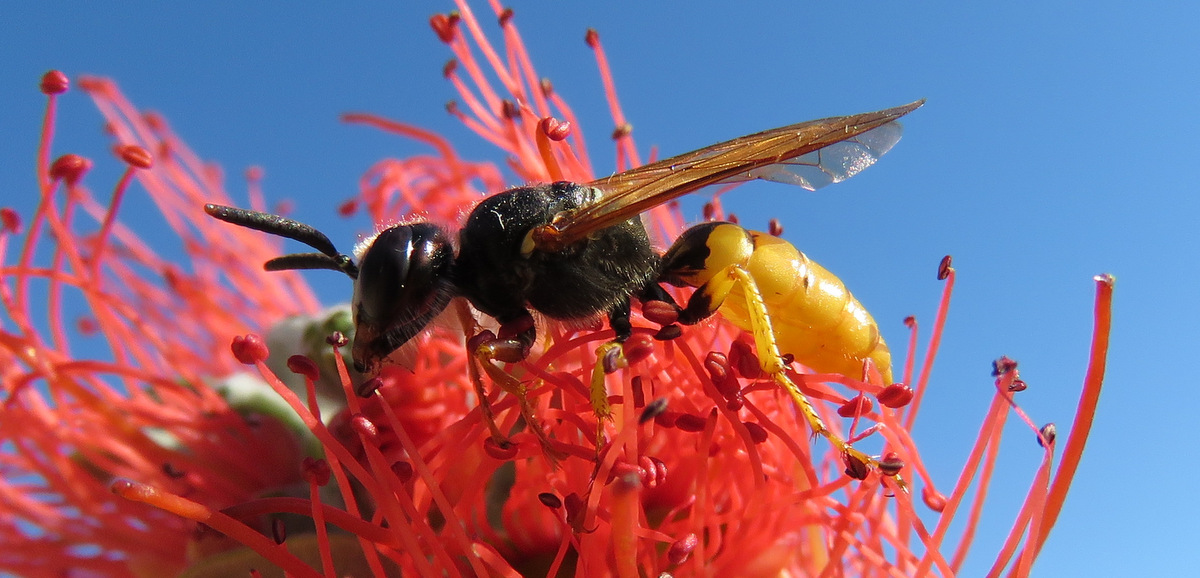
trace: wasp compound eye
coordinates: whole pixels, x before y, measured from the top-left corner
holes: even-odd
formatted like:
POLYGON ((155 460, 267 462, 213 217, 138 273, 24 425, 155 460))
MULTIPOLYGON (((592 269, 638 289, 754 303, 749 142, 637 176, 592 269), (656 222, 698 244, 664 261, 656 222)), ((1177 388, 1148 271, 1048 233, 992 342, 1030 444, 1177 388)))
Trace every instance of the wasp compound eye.
POLYGON ((434 225, 421 223, 412 225, 392 227, 379 234, 362 257, 358 282, 358 313, 368 319, 380 322, 406 317, 422 316, 441 301, 442 282, 452 262, 453 254, 449 240, 441 229, 434 225))
POLYGON ((426 222, 392 227, 380 233, 364 253, 360 262, 354 304, 357 334, 354 349, 355 364, 370 367, 413 337, 444 309, 452 296, 449 273, 453 260, 452 245, 442 229, 426 222))

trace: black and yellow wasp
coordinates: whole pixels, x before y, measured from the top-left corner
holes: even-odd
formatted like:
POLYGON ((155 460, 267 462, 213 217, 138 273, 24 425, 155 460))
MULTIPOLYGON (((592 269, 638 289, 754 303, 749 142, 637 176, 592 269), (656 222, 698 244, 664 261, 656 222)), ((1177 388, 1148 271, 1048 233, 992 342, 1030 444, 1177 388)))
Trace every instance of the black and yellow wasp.
MULTIPOLYGON (((873 163, 899 140, 901 129, 897 119, 923 105, 922 101, 886 110, 805 122, 752 134, 585 183, 561 182, 512 188, 480 201, 456 235, 434 224, 419 222, 391 226, 373 237, 356 260, 340 252, 316 229, 280 216, 208 204, 205 211, 218 219, 304 242, 320 252, 284 256, 265 263, 268 270, 325 268, 339 270, 356 280, 352 308, 357 329, 351 353, 358 370, 371 373, 423 329, 457 297, 463 297, 480 312, 499 321, 503 337, 484 340, 472 354, 488 368, 493 360, 512 362, 524 359, 538 334, 531 310, 557 320, 581 320, 606 315, 619 343, 631 336, 631 301, 670 300, 661 283, 696 288, 678 316, 681 323, 693 324, 718 312, 754 335, 762 368, 785 388, 804 412, 812 429, 861 461, 873 462, 830 432, 785 371, 785 354, 817 371, 861 377, 865 360, 870 360, 887 383, 892 379, 890 354, 874 320, 839 279, 780 238, 725 222, 706 222, 686 230, 663 255, 653 249, 639 214, 702 187, 761 179, 793 184, 810 190, 849 178, 873 163)), ((599 415, 606 413, 602 378, 592 395, 599 415)), ((488 372, 508 389, 517 387, 495 371, 488 372)))

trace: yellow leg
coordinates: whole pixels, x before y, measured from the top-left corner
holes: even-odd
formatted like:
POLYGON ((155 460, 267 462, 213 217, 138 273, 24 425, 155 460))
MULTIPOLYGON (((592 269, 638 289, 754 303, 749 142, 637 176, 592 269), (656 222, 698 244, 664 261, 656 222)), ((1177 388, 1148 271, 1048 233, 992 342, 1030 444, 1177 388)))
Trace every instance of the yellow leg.
POLYGON ((612 411, 608 398, 605 377, 605 360, 612 355, 621 355, 621 344, 615 341, 605 343, 598 347, 596 351, 597 360, 592 372, 590 392, 590 401, 597 420, 597 437, 596 442, 597 452, 601 447, 604 440, 604 420, 612 420, 612 411))
MULTIPOLYGON (((762 370, 771 375, 776 383, 786 391, 800 409, 814 434, 822 436, 844 455, 866 467, 877 469, 879 461, 856 449, 828 428, 811 403, 796 384, 786 374, 786 366, 778 348, 768 309, 755 281, 747 269, 732 264, 697 291, 706 291, 713 310, 717 309, 737 283, 741 284, 745 298, 750 324, 762 370)), ((893 479, 904 488, 904 481, 897 475, 892 475, 893 479)))
POLYGON ((470 356, 468 367, 468 373, 479 401, 482 418, 492 435, 493 441, 502 446, 507 445, 507 439, 496 424, 495 415, 480 375, 478 353, 470 356))
POLYGON ((489 377, 506 392, 517 398, 520 414, 527 427, 535 435, 543 449, 543 454, 553 463, 565 458, 566 454, 555 448, 534 414, 528 398, 526 385, 494 363, 497 348, 494 342, 484 342, 477 347, 472 356, 469 371, 480 402, 481 412, 497 443, 507 443, 506 437, 501 434, 495 422, 494 414, 487 398, 476 364, 482 367, 489 377))
MULTIPOLYGON (((509 444, 507 436, 502 433, 498 425, 481 376, 480 369, 487 373, 491 380, 518 400, 520 414, 526 425, 540 442, 546 456, 554 463, 566 455, 554 448, 550 440, 536 419, 528 399, 526 385, 494 363, 497 358, 505 356, 502 342, 492 340, 481 343, 470 353, 468 363, 468 373, 480 404, 482 418, 496 443, 502 446, 509 444)), ((458 312, 467 336, 474 332, 475 324, 465 303, 460 303, 458 312)))

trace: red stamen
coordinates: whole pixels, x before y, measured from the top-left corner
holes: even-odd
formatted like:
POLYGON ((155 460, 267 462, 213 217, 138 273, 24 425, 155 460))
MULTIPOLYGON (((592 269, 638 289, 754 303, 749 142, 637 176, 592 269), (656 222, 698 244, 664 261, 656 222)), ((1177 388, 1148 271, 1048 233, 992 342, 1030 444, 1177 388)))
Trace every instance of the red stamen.
POLYGON ((272 537, 276 544, 282 544, 286 541, 287 533, 286 528, 282 519, 274 518, 272 521, 272 537))
POLYGON ((20 234, 22 225, 20 215, 14 210, 8 207, 0 207, 0 234, 11 235, 20 234))
POLYGON ((538 149, 542 160, 551 180, 556 182, 564 179, 563 173, 552 149, 551 141, 562 141, 570 132, 570 123, 563 123, 552 117, 546 117, 539 122, 535 137, 538 149))
MULTIPOLYGON (((132 166, 125 171, 115 189, 110 203, 101 226, 92 258, 92 276, 99 279, 101 265, 103 261, 103 254, 106 248, 111 230, 115 221, 116 215, 124 195, 133 177, 133 173, 136 166, 134 162, 127 161, 132 166)), ((143 159, 135 150, 130 158, 138 162, 149 158, 148 152, 143 159)), ((139 147, 132 147, 137 149, 141 152, 146 152, 139 147)), ((122 151, 122 156, 126 153, 122 151)))
POLYGON ((780 221, 776 218, 771 218, 768 223, 768 234, 777 237, 782 236, 784 230, 782 225, 780 221))
POLYGON ((879 461, 878 466, 880 473, 886 476, 896 476, 901 472, 904 466, 904 461, 894 452, 890 452, 879 461))
POLYGON ((391 464, 391 469, 401 483, 408 483, 412 478, 414 474, 414 470, 411 463, 403 461, 398 461, 391 464))
POLYGON ((122 160, 133 167, 141 169, 150 169, 153 165, 153 159, 151 154, 145 148, 135 145, 124 145, 117 147, 117 154, 122 160))
POLYGON ((484 451, 491 457, 497 460, 503 461, 507 461, 516 457, 519 449, 517 445, 510 443, 501 444, 492 438, 487 438, 484 442, 484 451))
POLYGON ((885 387, 875 398, 885 407, 896 409, 906 406, 912 401, 914 394, 911 388, 902 383, 897 383, 885 387))
POLYGON ((668 326, 677 322, 679 314, 679 308, 673 304, 662 301, 648 301, 642 304, 642 315, 646 320, 661 326, 668 326))
POLYGON ((231 350, 235 358, 241 363, 247 365, 252 365, 266 360, 269 355, 269 351, 264 340, 256 334, 249 334, 242 336, 238 336, 234 338, 231 344, 231 350))
POLYGON ((861 394, 845 402, 838 408, 837 412, 841 417, 850 418, 856 418, 869 413, 873 410, 873 405, 868 397, 861 394))
POLYGON ((287 363, 288 369, 295 374, 302 375, 307 379, 311 381, 318 381, 320 378, 320 372, 316 363, 309 357, 302 355, 293 355, 288 358, 287 363))
POLYGON ((760 361, 752 345, 741 339, 732 342, 730 348, 728 357, 730 365, 737 369, 737 373, 746 379, 752 380, 759 379, 763 374, 760 361))
POLYGON ((62 180, 69 186, 75 186, 92 166, 92 162, 78 155, 71 154, 67 154, 57 158, 48 170, 49 177, 56 180, 62 180))
POLYGON ((635 334, 622 344, 621 350, 629 365, 637 364, 654 354, 655 350, 654 339, 648 334, 639 332, 635 334))
POLYGON ((561 508, 563 504, 561 499, 554 494, 548 492, 538 493, 538 500, 549 509, 557 509, 561 508))
POLYGON ((668 399, 664 397, 658 398, 646 405, 639 417, 638 423, 643 424, 652 420, 657 420, 666 410, 668 406, 668 399))
POLYGON ((1105 375, 1111 326, 1112 295, 1116 277, 1104 273, 1096 277, 1096 294, 1094 310, 1094 326, 1088 367, 1081 396, 1062 456, 1062 460, 1056 472, 1047 495, 1044 513, 1044 521, 1038 534, 1029 539, 1035 555, 1040 552, 1050 531, 1055 524, 1080 461, 1090 433, 1105 375))
POLYGON ((278 544, 225 514, 210 509, 200 504, 172 494, 162 492, 150 486, 125 480, 119 480, 111 485, 111 489, 114 494, 129 500, 145 503, 188 519, 202 523, 244 544, 293 576, 300 577, 321 578, 309 567, 278 544))
POLYGON ((938 280, 944 280, 948 278, 953 271, 951 264, 953 259, 950 255, 946 255, 940 262, 937 276, 938 280))
POLYGON ((631 139, 627 138, 631 132, 632 126, 626 119, 620 106, 610 68, 597 31, 589 28, 585 38, 587 44, 593 51, 603 84, 611 115, 617 129, 613 134, 613 138, 618 141, 618 159, 624 159, 625 163, 618 162, 618 170, 623 170, 642 164, 631 139))
POLYGON ((678 540, 672 543, 667 553, 668 561, 673 565, 680 565, 687 561, 691 554, 699 544, 699 539, 697 535, 693 533, 689 533, 678 540))
POLYGON ((849 477, 858 480, 865 480, 870 473, 870 469, 868 465, 859 459, 848 453, 842 455, 843 462, 846 467, 844 473, 849 477))
POLYGON ((309 457, 305 457, 302 463, 302 475, 306 482, 319 486, 325 486, 329 482, 331 474, 331 468, 326 460, 309 457))
POLYGON ((380 446, 380 432, 373 422, 363 415, 356 415, 351 417, 350 425, 360 437, 364 443, 376 446, 380 446))
POLYGON ((55 95, 60 94, 68 90, 70 84, 69 79, 65 74, 57 70, 51 70, 44 74, 41 80, 40 89, 45 95, 55 95))
POLYGON ((946 500, 945 496, 929 487, 925 487, 922 492, 922 499, 926 506, 935 512, 943 512, 946 506, 946 500))
POLYGON ((928 389, 928 383, 934 360, 940 348, 941 337, 948 311, 955 281, 955 273, 953 268, 949 267, 950 257, 946 256, 939 263, 938 278, 946 281, 939 304, 933 327, 934 327, 919 377, 914 388, 916 394, 909 408, 904 424, 904 430, 911 430, 925 393, 928 389))
POLYGON ((682 431, 693 433, 698 433, 704 431, 707 425, 707 419, 698 415, 690 414, 679 414, 674 421, 674 426, 682 431))
POLYGON ((1039 429, 1037 441, 1040 447, 1047 448, 1053 445, 1057 434, 1056 425, 1053 423, 1048 423, 1039 429))
POLYGON ((674 324, 661 327, 654 335, 654 339, 660 341, 670 341, 679 338, 682 334, 682 328, 674 324))
POLYGON ((349 339, 345 334, 340 331, 334 331, 326 337, 325 342, 335 348, 343 348, 349 345, 349 339))
POLYGON ((752 442, 756 444, 761 444, 766 442, 769 437, 768 431, 759 424, 752 422, 743 422, 743 424, 749 432, 752 442))
POLYGON ((456 26, 460 18, 457 13, 452 12, 449 14, 436 14, 430 18, 430 26, 441 41, 448 44, 453 41, 456 35, 456 26))
POLYGON ((641 574, 638 568, 637 532, 639 527, 640 498, 642 485, 637 472, 632 472, 618 477, 612 484, 611 522, 612 532, 611 538, 613 558, 616 562, 615 567, 616 575, 621 578, 638 578, 641 574))

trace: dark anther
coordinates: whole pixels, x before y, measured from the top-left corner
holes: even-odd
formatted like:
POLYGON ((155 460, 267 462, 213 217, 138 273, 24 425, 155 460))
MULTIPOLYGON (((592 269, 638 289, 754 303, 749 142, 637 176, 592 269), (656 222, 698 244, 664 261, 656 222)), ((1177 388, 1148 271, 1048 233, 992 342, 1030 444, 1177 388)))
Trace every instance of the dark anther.
POLYGON ((668 406, 668 400, 664 397, 660 397, 650 402, 641 413, 638 420, 639 424, 643 424, 651 420, 655 419, 666 411, 668 406))

